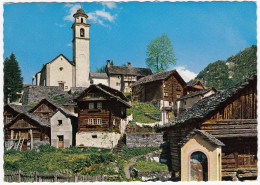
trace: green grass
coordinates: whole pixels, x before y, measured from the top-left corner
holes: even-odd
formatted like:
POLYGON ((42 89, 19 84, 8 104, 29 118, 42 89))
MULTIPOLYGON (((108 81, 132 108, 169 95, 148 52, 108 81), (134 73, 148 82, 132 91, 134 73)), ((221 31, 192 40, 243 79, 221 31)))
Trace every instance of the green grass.
POLYGON ((168 166, 165 164, 159 162, 149 161, 144 158, 145 157, 140 157, 142 158, 139 158, 135 164, 135 165, 132 166, 132 168, 136 168, 139 171, 168 171, 168 166))
POLYGON ((127 109, 127 115, 133 114, 134 121, 141 123, 154 123, 159 121, 154 119, 153 119, 144 115, 145 113, 154 114, 161 114, 161 112, 159 108, 155 106, 150 104, 144 103, 133 102, 132 108, 131 109, 127 109))

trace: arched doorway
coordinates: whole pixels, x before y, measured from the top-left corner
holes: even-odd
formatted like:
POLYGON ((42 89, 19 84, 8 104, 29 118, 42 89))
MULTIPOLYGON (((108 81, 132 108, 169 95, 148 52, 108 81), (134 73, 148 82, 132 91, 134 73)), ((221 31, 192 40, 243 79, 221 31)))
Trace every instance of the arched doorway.
POLYGON ((208 162, 207 158, 205 154, 201 152, 193 152, 190 158, 190 181, 207 181, 208 179, 208 162))

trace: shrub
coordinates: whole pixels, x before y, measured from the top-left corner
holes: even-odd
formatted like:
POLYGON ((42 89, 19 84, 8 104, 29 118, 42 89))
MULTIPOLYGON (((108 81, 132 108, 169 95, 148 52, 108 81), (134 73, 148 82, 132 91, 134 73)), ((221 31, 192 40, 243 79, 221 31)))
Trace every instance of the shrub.
POLYGON ((40 152, 56 152, 58 149, 54 147, 49 144, 45 144, 47 145, 40 145, 39 148, 40 152))
POLYGON ((19 164, 16 162, 13 163, 8 161, 6 162, 4 162, 4 170, 7 171, 15 171, 19 170, 19 164))

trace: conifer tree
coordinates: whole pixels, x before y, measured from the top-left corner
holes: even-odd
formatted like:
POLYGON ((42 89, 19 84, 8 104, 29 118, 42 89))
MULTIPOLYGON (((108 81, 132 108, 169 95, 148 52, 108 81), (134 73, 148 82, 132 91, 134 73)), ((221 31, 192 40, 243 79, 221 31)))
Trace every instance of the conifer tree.
POLYGON ((9 58, 7 57, 4 62, 4 100, 6 104, 7 102, 7 98, 10 97, 10 102, 16 101, 16 100, 21 96, 16 93, 21 91, 23 87, 23 78, 21 75, 21 70, 15 56, 12 52, 9 58))

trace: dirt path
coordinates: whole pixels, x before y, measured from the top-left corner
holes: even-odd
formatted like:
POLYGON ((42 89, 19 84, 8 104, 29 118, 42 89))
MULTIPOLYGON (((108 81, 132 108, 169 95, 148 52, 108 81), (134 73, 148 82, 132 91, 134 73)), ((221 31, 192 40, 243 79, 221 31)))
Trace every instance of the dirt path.
POLYGON ((130 167, 134 165, 135 164, 137 159, 143 156, 149 155, 153 153, 158 151, 159 150, 155 151, 154 151, 150 153, 138 156, 131 158, 129 163, 124 167, 124 172, 127 179, 130 179, 131 178, 130 173, 130 167))

